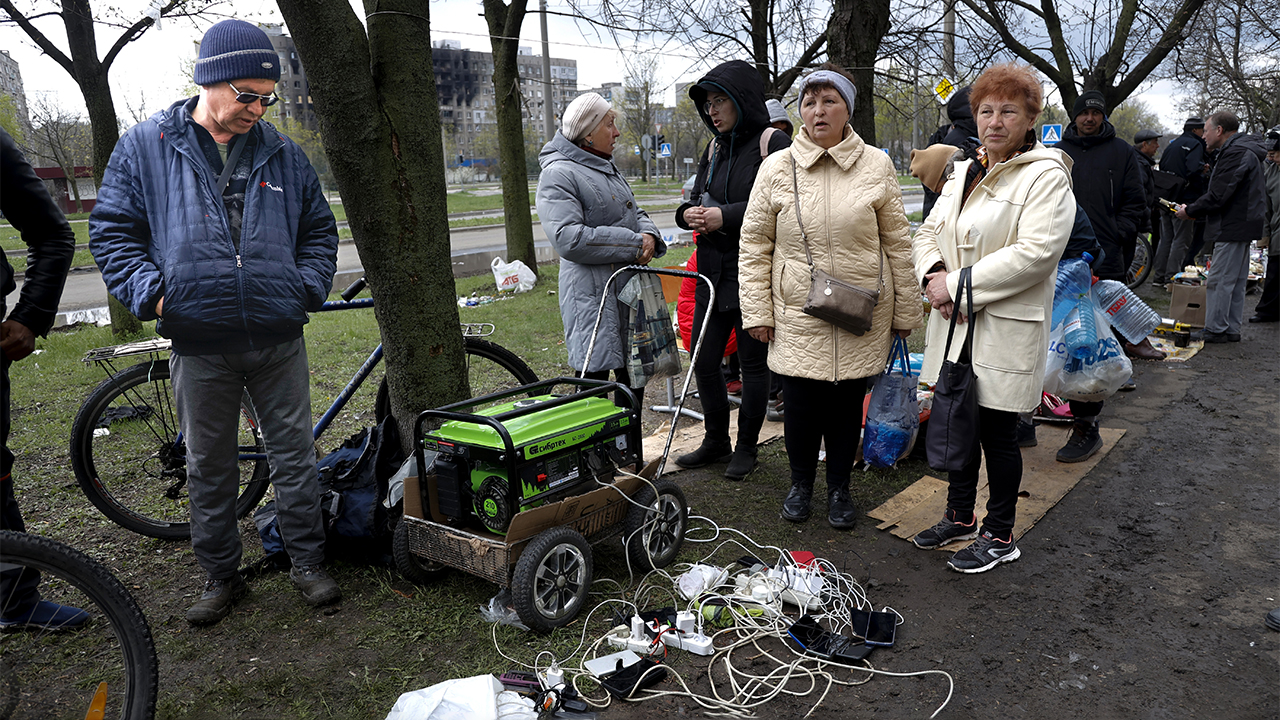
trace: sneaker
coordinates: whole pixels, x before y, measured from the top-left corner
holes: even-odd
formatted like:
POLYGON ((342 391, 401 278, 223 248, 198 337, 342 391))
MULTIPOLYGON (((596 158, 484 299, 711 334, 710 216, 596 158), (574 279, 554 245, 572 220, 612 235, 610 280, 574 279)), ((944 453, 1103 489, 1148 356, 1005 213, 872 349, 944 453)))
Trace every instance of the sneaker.
POLYGON ((81 628, 89 621, 90 615, 82 609, 45 600, 40 600, 28 610, 0 617, 0 629, 8 629, 30 628, 46 630, 72 630, 81 628))
POLYGON ((301 592, 305 601, 312 606, 319 606, 336 602, 341 599, 341 592, 337 584, 325 571, 322 565, 307 565, 291 567, 289 575, 292 582, 301 592))
POLYGON ((982 535, 973 543, 955 554, 948 562, 948 566, 959 573, 974 574, 987 571, 1002 563, 1016 561, 1020 556, 1020 551, 1012 539, 1004 540, 997 539, 988 531, 983 531, 982 535))
POLYGON ((230 578, 222 580, 210 578, 206 581, 201 598, 187 610, 186 619, 192 625, 210 625, 218 622, 228 615, 233 604, 247 593, 248 587, 242 576, 237 573, 230 578))
POLYGON ((1018 446, 1024 448, 1037 446, 1038 443, 1036 435, 1036 431, 1034 423, 1030 423, 1019 421, 1017 427, 1016 436, 1018 446))
POLYGON ((742 389, 742 382, 739 380, 731 380, 726 383, 726 388, 727 394, 735 396, 741 395, 742 389))
POLYGON ((1059 450, 1056 456, 1057 462, 1070 463, 1082 462, 1089 459, 1102 447, 1102 443, 1097 425, 1093 424, 1083 425, 1077 422, 1073 427, 1071 435, 1064 447, 1059 450))
POLYGON ((1129 377, 1117 390, 1123 392, 1128 392, 1136 390, 1136 384, 1132 377, 1129 377))
POLYGON ((769 402, 766 417, 769 422, 783 422, 784 418, 783 400, 780 394, 776 399, 769 402))
POLYGON ((1280 608, 1268 612, 1265 618, 1265 623, 1268 628, 1274 631, 1280 631, 1280 608))
POLYGON ((1228 333, 1217 333, 1206 331, 1203 334, 1203 341, 1208 344, 1215 344, 1226 343, 1230 341, 1228 333))
POLYGON ((967 524, 956 522, 951 519, 952 513, 949 509, 944 518, 932 527, 916 535, 912 540, 916 546, 925 549, 933 549, 958 540, 971 540, 978 536, 976 520, 976 514, 967 524))

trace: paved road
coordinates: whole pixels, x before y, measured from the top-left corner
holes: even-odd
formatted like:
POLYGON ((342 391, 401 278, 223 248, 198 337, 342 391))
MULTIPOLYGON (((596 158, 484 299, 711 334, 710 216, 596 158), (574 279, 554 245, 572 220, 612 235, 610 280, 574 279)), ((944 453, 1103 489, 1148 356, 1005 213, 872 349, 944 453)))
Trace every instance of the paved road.
MULTIPOLYGON (((451 246, 457 275, 469 275, 483 270, 494 258, 506 252, 505 229, 500 226, 489 227, 456 229, 451 232, 451 246)), ((86 320, 94 320, 104 315, 106 290, 100 275, 94 269, 86 272, 74 272, 68 279, 59 308, 60 324, 86 320)), ((362 268, 354 243, 346 242, 339 246, 337 287, 349 282, 346 276, 358 274, 362 268)), ((654 218, 667 240, 677 237, 683 232, 675 226, 674 211, 656 211, 654 218)), ((534 224, 534 241, 540 260, 554 258, 549 243, 539 223, 534 224)), ((921 195, 905 195, 907 213, 920 211, 921 195)))

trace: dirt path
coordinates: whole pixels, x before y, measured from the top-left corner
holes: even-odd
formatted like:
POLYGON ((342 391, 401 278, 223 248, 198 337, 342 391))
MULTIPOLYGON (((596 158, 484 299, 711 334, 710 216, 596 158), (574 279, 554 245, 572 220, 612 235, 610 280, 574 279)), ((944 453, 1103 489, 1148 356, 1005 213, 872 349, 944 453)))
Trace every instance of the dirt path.
MULTIPOLYGON (((1276 325, 1246 325, 1241 344, 1211 345, 1186 364, 1140 363, 1136 375, 1138 390, 1107 403, 1103 424, 1128 430, 1117 447, 1021 540, 1022 560, 978 576, 962 576, 945 569, 946 553, 921 551, 867 524, 850 535, 851 548, 867 562, 876 602, 894 605, 906 616, 895 648, 872 655, 877 668, 903 672, 937 668, 949 671, 956 680, 955 696, 939 718, 1275 718, 1280 716, 1280 634, 1264 627, 1263 615, 1280 604, 1280 440, 1277 430, 1280 330, 1276 325)), ((928 717, 943 697, 945 684, 936 679, 879 678, 864 686, 830 695, 813 717, 928 717)), ((672 701, 607 711, 610 718, 641 718, 690 713, 689 702, 672 701)), ((771 703, 762 717, 801 717, 814 700, 771 703)), ((816 528, 799 535, 812 542, 826 534, 816 528)))

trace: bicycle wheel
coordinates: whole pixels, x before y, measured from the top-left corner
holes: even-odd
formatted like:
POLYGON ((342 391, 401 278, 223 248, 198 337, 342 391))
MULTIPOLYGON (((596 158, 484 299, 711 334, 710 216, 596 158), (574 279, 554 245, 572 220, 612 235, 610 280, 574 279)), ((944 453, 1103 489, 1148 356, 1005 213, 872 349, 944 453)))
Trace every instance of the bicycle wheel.
MULTIPOLYGON (((463 338, 468 374, 468 382, 473 398, 507 389, 538 382, 537 374, 517 355, 496 343, 477 338, 463 338)), ((375 419, 379 424, 390 412, 389 393, 385 375, 380 384, 375 404, 375 419)))
POLYGON ((1126 275, 1126 284, 1131 289, 1135 289, 1145 282, 1151 273, 1154 259, 1154 255, 1148 234, 1139 234, 1136 240, 1135 253, 1126 275))
MULTIPOLYGON (((78 483, 90 501, 112 521, 132 531, 158 539, 181 540, 190 538, 190 516, 186 480, 185 445, 177 441, 178 425, 168 360, 158 360, 131 366, 101 382, 81 407, 73 423, 70 457, 78 483)), ((268 488, 269 471, 255 413, 247 394, 242 398, 239 443, 242 454, 258 454, 261 458, 240 460, 240 491, 236 507, 237 517, 243 518, 259 503, 268 488)))
MULTIPOLYGON (((105 682, 105 713, 100 717, 127 720, 149 720, 155 713, 158 683, 157 658, 151 632, 142 611, 124 585, 100 564, 80 552, 48 538, 9 531, 0 531, 0 564, 8 571, 18 566, 34 569, 42 574, 39 592, 43 599, 86 610, 91 618, 78 629, 47 630, 24 626, 7 627, 0 664, 0 716, 6 720, 84 718, 101 684, 105 682)), ((8 598, 0 598, 0 606, 8 604, 8 598)))

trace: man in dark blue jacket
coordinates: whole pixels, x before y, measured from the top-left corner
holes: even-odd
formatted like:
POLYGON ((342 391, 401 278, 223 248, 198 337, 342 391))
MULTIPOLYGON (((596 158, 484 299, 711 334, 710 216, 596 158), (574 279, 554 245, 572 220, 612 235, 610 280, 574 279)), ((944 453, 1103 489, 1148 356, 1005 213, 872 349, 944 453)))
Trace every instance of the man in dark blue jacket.
MULTIPOLYGON (((0 529, 25 533, 25 527, 13 488, 12 470, 14 458, 7 445, 10 428, 10 364, 30 355, 34 351, 36 335, 45 336, 53 324, 74 251, 75 239, 71 227, 9 134, 0 128, 0 209, 28 246, 28 260, 21 295, 11 314, 5 319, 5 297, 16 289, 14 271, 5 256, 0 256, 0 315, 3 391, 0 407, 2 418, 0 456, 0 529)), ((37 589, 40 579, 39 572, 28 567, 8 567, 0 570, 0 628, 32 627, 50 629, 68 629, 82 626, 90 617, 84 610, 42 599, 37 589)))
MULTIPOLYGON (((1106 118, 1104 98, 1100 92, 1093 90, 1081 94, 1073 109, 1073 121, 1064 132, 1062 142, 1056 146, 1072 158, 1073 191, 1080 206, 1085 210, 1104 256, 1093 265, 1093 273, 1100 278, 1126 282, 1127 265, 1125 258, 1131 258, 1142 216, 1147 210, 1139 161, 1132 146, 1116 136, 1115 129, 1106 118)), ((1080 462, 1088 459, 1102 447, 1097 418, 1104 403, 1070 401, 1074 422, 1072 435, 1056 456, 1059 462, 1080 462)), ((1165 356, 1144 340, 1138 345, 1132 345, 1121 339, 1127 354, 1161 360, 1165 356)))
POLYGON ((199 625, 219 622, 248 588, 238 569, 242 552, 235 512, 239 478, 237 434, 242 393, 251 395, 269 458, 282 538, 293 565, 289 576, 311 606, 338 601, 341 590, 323 569, 324 539, 312 437, 308 367, 303 331, 308 312, 318 310, 330 291, 336 265, 337 229, 313 168, 299 147, 262 120, 280 74, 279 61, 264 31, 246 22, 228 19, 211 27, 201 42, 193 80, 202 88, 198 97, 180 101, 128 131, 112 153, 90 222, 90 247, 110 292, 142 320, 159 319, 156 331, 172 340, 171 368, 179 420, 186 442, 193 550, 207 577, 201 598, 187 611, 188 622, 199 625))
POLYGON ((1206 312, 1204 339, 1206 343, 1239 342, 1249 264, 1249 250, 1252 242, 1260 240, 1266 232, 1267 202, 1262 162, 1266 151, 1254 138, 1238 134, 1239 118, 1229 111, 1219 111, 1206 120, 1204 139, 1208 150, 1218 152, 1206 192, 1195 202, 1178 207, 1177 216, 1179 220, 1206 219, 1206 240, 1214 243, 1207 283, 1206 312))
MULTIPOLYGON (((1159 166, 1161 170, 1178 176, 1184 183, 1176 198, 1167 198, 1179 204, 1192 203, 1203 194, 1205 183, 1204 165, 1206 161, 1204 136, 1205 130, 1204 120, 1198 117, 1189 117, 1184 124, 1183 133, 1169 143, 1162 156, 1159 166)), ((1180 220, 1169 213, 1161 213, 1161 236, 1165 243, 1158 250, 1153 270, 1155 284, 1167 284, 1173 275, 1182 271, 1193 243, 1197 222, 1180 220)))

